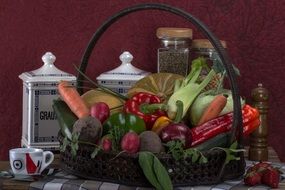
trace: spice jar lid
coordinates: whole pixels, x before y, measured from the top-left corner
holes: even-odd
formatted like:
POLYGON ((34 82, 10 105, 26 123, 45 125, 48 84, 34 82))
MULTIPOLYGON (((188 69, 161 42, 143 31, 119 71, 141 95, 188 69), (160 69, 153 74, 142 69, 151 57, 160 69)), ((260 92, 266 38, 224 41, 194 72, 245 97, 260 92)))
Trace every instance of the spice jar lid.
POLYGON ((62 80, 75 81, 76 79, 76 77, 57 68, 54 64, 56 58, 51 52, 47 52, 42 56, 42 60, 44 63, 41 68, 31 71, 22 73, 19 77, 21 79, 25 82, 27 83, 34 82, 54 82, 62 80))
MULTIPOLYGON (((192 48, 214 48, 210 41, 207 39, 194 39, 192 42, 192 48)), ((220 40, 220 42, 225 49, 227 47, 226 42, 227 41, 220 40)))
POLYGON ((188 38, 192 39, 193 33, 192 29, 188 28, 175 28, 165 27, 161 27, 157 29, 156 33, 157 37, 161 39, 166 38, 188 38))

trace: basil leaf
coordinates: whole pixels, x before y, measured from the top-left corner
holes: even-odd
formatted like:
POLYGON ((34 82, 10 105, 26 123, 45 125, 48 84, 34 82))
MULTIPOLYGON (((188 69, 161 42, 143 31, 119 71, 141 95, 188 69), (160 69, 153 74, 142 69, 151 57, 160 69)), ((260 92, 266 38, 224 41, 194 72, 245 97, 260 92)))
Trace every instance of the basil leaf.
POLYGON ((163 189, 160 184, 156 177, 155 172, 153 166, 154 162, 152 154, 151 154, 147 152, 139 152, 139 162, 140 166, 142 169, 145 176, 150 183, 158 190, 163 190, 163 189))

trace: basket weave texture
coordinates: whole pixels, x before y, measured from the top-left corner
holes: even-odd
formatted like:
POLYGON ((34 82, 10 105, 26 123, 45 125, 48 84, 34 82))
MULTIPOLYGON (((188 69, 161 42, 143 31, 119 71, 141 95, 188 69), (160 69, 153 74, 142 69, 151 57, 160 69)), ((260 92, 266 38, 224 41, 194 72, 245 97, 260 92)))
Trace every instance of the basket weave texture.
MULTIPOLYGON (((61 157, 62 169, 70 173, 83 178, 110 182, 134 186, 151 186, 145 177, 142 170, 139 165, 138 160, 138 154, 128 154, 124 153, 117 155, 118 153, 113 152, 109 153, 100 153, 92 160, 90 156, 95 147, 87 145, 80 145, 76 157, 72 157, 70 147, 67 147, 66 151, 61 152, 61 157)), ((238 178, 244 174, 245 162, 242 156, 241 160, 234 161, 230 161, 225 168, 221 179, 218 178, 219 173, 225 160, 225 152, 218 149, 204 152, 205 157, 207 157, 208 162, 204 164, 192 163, 192 158, 190 157, 177 161, 170 155, 165 153, 157 154, 156 155, 168 172, 174 186, 187 186, 204 185, 217 184, 224 180, 238 178)))

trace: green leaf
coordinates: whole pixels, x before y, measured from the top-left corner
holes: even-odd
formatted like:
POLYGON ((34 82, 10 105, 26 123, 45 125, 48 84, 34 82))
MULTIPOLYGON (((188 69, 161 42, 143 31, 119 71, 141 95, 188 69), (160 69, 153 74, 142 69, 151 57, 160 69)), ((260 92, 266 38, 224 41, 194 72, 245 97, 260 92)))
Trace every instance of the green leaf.
POLYGON ((77 142, 79 138, 80 134, 81 133, 75 132, 73 133, 72 134, 72 142, 77 142))
POLYGON ((233 142, 229 148, 230 149, 237 149, 238 145, 237 141, 236 141, 234 142, 233 142))
POLYGON ((204 164, 208 162, 208 160, 205 156, 201 154, 201 156, 199 160, 199 164, 204 164))
POLYGON ((65 151, 68 144, 69 144, 68 137, 66 136, 63 140, 63 142, 61 146, 60 147, 60 151, 63 152, 65 151))
POLYGON ((153 155, 153 168, 158 181, 163 189, 164 190, 172 190, 173 188, 172 182, 165 167, 164 167, 158 159, 158 158, 153 155))
POLYGON ((139 164, 142 169, 145 176, 150 183, 158 190, 163 190, 163 189, 160 184, 157 178, 153 167, 154 161, 153 156, 148 152, 139 152, 139 164))
POLYGON ((75 146, 72 142, 71 147, 71 153, 73 157, 75 157, 77 153, 77 151, 75 146))
POLYGON ((166 146, 169 148, 168 153, 170 153, 175 160, 179 160, 183 158, 184 156, 184 152, 183 145, 184 147, 184 142, 183 142, 179 140, 174 140, 176 141, 171 141, 167 142, 166 146))
POLYGON ((185 150, 184 149, 185 156, 184 154, 184 158, 188 157, 192 157, 192 163, 197 163, 197 160, 199 164, 203 163, 207 163, 208 161, 206 157, 198 150, 194 148, 190 148, 185 150))
POLYGON ((195 150, 192 155, 192 163, 196 163, 199 158, 200 154, 199 156, 199 152, 198 154, 195 150))
POLYGON ((101 147, 95 147, 94 150, 91 155, 91 158, 94 159, 102 149, 101 147))
POLYGON ((237 156, 236 157, 236 153, 240 152, 244 152, 246 150, 242 149, 237 149, 238 145, 237 141, 236 141, 228 148, 226 148, 216 147, 212 149, 220 149, 224 151, 225 151, 226 155, 225 164, 227 164, 231 161, 234 160, 238 160, 241 158, 237 156))
POLYGON ((70 143, 71 151, 72 156, 75 157, 77 155, 77 151, 79 148, 78 141, 80 134, 81 133, 75 132, 73 133, 72 134, 72 142, 70 143))
POLYGON ((120 143, 123 136, 126 132, 123 128, 117 127, 115 126, 109 130, 109 134, 112 141, 112 150, 119 150, 120 148, 120 143))

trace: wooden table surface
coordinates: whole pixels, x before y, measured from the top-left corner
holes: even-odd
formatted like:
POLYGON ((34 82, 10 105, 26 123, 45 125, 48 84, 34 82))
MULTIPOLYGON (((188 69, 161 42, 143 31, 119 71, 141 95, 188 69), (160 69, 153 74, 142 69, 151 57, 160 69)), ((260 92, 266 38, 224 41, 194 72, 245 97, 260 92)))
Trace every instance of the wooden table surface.
MULTIPOLYGON (((18 181, 11 179, 1 179, 0 177, 0 190, 28 190, 30 182, 18 181)), ((279 159, 277 154, 276 154, 275 150, 270 147, 269 148, 269 161, 272 162, 280 162, 280 159, 279 159)), ((8 171, 10 168, 9 161, 0 161, 0 171, 8 171)), ((50 167, 54 168, 58 168, 59 166, 59 155, 55 155, 55 159, 51 166, 50 167)), ((285 189, 285 180, 283 180, 279 185, 279 189, 285 189)), ((245 157, 247 158, 247 152, 249 151, 246 151, 245 157)))

